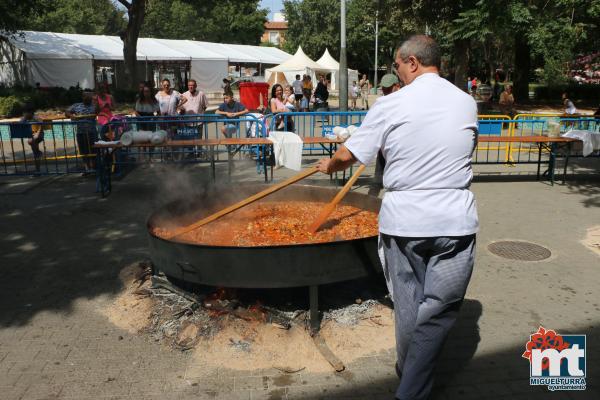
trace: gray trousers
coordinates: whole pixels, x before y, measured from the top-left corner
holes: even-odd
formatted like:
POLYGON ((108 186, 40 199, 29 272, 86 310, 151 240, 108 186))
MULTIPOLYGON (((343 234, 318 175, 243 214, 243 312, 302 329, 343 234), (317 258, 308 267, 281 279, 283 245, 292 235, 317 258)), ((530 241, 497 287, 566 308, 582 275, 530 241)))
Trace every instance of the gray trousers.
POLYGON ((470 279, 473 267, 475 254, 475 236, 418 238, 400 237, 381 234, 380 238, 383 249, 384 266, 394 304, 398 370, 402 373, 400 384, 396 392, 396 398, 402 400, 428 398, 433 386, 433 370, 448 334, 456 319, 470 279))

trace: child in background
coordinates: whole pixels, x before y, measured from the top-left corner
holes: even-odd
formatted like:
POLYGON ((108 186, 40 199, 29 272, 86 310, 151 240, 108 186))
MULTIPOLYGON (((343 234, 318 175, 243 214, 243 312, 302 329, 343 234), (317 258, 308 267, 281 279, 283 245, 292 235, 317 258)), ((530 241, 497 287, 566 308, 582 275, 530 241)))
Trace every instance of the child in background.
POLYGON ((295 97, 292 86, 286 86, 286 88, 284 94, 285 103, 285 107, 291 111, 295 111, 295 97))
POLYGON ((353 81, 352 87, 351 90, 351 99, 352 103, 351 108, 352 111, 356 110, 356 105, 358 97, 360 97, 360 89, 356 81, 353 81))
MULTIPOLYGON (((44 133, 43 128, 41 124, 31 124, 32 137, 27 140, 27 141, 31 148, 34 155, 34 160, 36 171, 39 172, 40 170, 40 160, 43 154, 39 147, 39 144, 44 141, 44 133)), ((23 123, 34 122, 40 121, 34 117, 34 108, 32 104, 26 103, 23 110, 23 115, 19 122, 23 123)))

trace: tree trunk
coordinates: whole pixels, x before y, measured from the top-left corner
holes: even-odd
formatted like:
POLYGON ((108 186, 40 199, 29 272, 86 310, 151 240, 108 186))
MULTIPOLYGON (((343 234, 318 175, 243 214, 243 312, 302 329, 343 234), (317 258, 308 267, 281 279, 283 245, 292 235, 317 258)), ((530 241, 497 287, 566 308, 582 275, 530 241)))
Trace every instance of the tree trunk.
MULTIPOLYGON (((121 33, 121 38, 123 41, 123 49, 125 73, 125 84, 122 86, 132 89, 137 89, 137 39, 138 41, 140 31, 145 15, 146 0, 131 0, 131 2, 126 5, 128 13, 128 23, 125 31, 121 33)), ((121 1, 122 5, 125 2, 121 1)))
POLYGON ((513 92, 516 101, 525 102, 529 100, 529 81, 530 59, 530 47, 527 41, 527 38, 521 33, 515 34, 515 66, 513 78, 513 92))
POLYGON ((454 55, 455 69, 454 84, 462 90, 467 91, 467 73, 469 62, 469 40, 456 40, 454 43, 454 55))

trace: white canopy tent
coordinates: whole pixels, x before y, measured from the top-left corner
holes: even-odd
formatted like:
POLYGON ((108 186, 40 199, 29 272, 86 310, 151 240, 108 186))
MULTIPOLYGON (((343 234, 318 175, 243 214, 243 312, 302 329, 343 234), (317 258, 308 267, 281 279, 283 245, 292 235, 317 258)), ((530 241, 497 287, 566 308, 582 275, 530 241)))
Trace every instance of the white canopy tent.
MULTIPOLYGON (((317 62, 319 64, 328 69, 331 74, 331 90, 339 90, 339 71, 340 67, 338 62, 331 56, 327 48, 326 49, 322 56, 317 62)), ((348 87, 350 92, 352 85, 353 80, 358 82, 358 71, 348 68, 348 87)))
POLYGON ((301 76, 305 74, 310 76, 316 87, 316 73, 327 73, 330 71, 311 59, 303 52, 302 47, 299 47, 296 53, 286 61, 275 67, 265 70, 265 80, 268 81, 272 73, 279 72, 283 73, 288 82, 294 82, 296 74, 301 76))
POLYGON ((182 53, 189 55, 191 58, 191 78, 197 81, 199 87, 205 90, 215 91, 220 89, 222 80, 227 74, 228 58, 224 55, 212 51, 197 42, 186 40, 153 39, 156 41, 182 53))
POLYGON ((82 87, 94 87, 93 56, 85 51, 60 38, 57 34, 45 32, 25 32, 25 38, 18 35, 7 38, 0 38, 0 83, 9 86, 26 83, 33 85, 39 82, 41 86, 53 86, 70 87, 78 84, 82 87))
MULTIPOLYGON (((58 86, 67 87, 77 85, 86 88, 94 88, 94 69, 98 62, 123 62, 123 44, 120 38, 115 36, 69 34, 45 32, 22 31, 22 36, 0 37, 0 84, 8 85, 23 84, 34 85, 39 82, 41 86, 58 86)), ((188 62, 190 66, 190 76, 197 81, 202 89, 212 91, 220 89, 222 79, 228 75, 228 64, 280 64, 292 56, 276 48, 245 45, 235 45, 185 40, 172 40, 148 38, 139 38, 137 52, 138 62, 146 62, 147 67, 150 62, 188 62)))

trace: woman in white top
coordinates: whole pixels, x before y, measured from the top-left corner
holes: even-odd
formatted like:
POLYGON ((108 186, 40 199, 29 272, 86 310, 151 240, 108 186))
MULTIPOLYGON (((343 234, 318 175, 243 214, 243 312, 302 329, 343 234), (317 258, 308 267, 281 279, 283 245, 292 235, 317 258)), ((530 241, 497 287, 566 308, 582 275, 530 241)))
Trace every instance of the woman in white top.
POLYGON ((186 103, 187 99, 181 95, 178 91, 171 89, 169 79, 162 79, 161 84, 162 90, 157 93, 155 97, 159 104, 160 115, 167 116, 172 116, 177 115, 178 110, 186 103))

